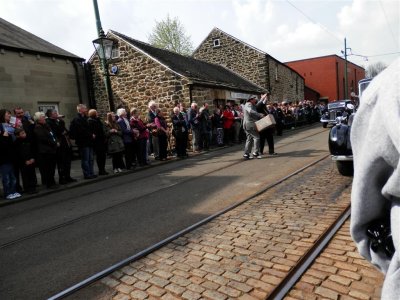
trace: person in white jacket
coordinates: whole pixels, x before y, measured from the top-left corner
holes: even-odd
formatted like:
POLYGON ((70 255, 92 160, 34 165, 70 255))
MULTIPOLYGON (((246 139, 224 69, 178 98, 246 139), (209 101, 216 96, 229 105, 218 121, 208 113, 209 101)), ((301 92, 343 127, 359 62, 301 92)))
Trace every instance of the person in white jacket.
POLYGON ((355 117, 351 131, 351 139, 354 161, 354 175, 351 199, 351 233, 361 255, 386 274, 382 292, 382 299, 400 299, 400 164, 399 160, 400 146, 400 57, 387 68, 372 80, 360 100, 360 105, 355 117), (381 224, 387 223, 391 229, 394 248, 394 255, 387 255, 384 250, 386 243, 380 244, 368 237, 367 232, 374 222, 381 224))
POLYGON ((243 158, 247 159, 254 158, 254 157, 258 158, 262 158, 260 151, 260 136, 256 128, 255 122, 264 116, 263 114, 257 112, 256 107, 257 99, 257 95, 253 95, 248 98, 247 102, 244 107, 244 111, 243 128, 246 134, 246 139, 243 158), (250 153, 253 148, 253 154, 250 153))

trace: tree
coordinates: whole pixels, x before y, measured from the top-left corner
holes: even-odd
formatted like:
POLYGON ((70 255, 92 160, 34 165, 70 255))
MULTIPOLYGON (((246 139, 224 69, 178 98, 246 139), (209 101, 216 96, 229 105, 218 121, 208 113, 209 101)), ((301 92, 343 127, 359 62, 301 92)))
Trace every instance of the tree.
POLYGON ((156 25, 153 29, 153 33, 150 34, 148 38, 150 44, 156 47, 168 50, 184 55, 188 56, 192 54, 193 50, 193 46, 191 41, 190 36, 185 34, 185 31, 183 26, 177 18, 171 19, 168 14, 166 20, 156 21, 156 25))
POLYGON ((381 62, 376 62, 376 63, 369 65, 366 70, 366 77, 369 78, 373 78, 379 74, 381 72, 387 67, 387 65, 381 62))

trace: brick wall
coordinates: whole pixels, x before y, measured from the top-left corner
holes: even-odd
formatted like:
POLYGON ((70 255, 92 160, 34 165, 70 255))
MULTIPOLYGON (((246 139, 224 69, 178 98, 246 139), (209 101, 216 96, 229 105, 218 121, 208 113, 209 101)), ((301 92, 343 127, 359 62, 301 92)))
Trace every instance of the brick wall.
POLYGON ((344 76, 345 60, 335 55, 331 55, 329 56, 319 57, 315 58, 290 62, 286 63, 289 66, 297 71, 304 77, 306 85, 319 92, 321 97, 327 97, 330 101, 342 99, 350 99, 350 94, 353 90, 358 95, 358 81, 365 77, 365 70, 361 67, 349 62, 347 66, 348 78, 348 95, 346 96, 344 92, 344 76))

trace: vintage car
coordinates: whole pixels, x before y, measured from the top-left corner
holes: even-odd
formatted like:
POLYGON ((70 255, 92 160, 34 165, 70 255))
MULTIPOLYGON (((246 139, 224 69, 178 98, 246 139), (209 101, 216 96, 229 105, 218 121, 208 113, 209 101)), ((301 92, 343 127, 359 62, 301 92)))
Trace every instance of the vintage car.
POLYGON ((342 117, 347 117, 347 116, 350 111, 350 115, 353 109, 353 105, 351 100, 340 100, 334 102, 328 103, 327 107, 322 113, 320 121, 321 122, 323 127, 325 128, 329 125, 334 125, 341 122, 342 117))
MULTIPOLYGON (((337 118, 336 126, 335 124, 331 129, 329 135, 329 148, 331 155, 332 160, 336 162, 337 167, 340 174, 346 176, 353 176, 353 157, 350 138, 351 127, 353 119, 355 115, 356 108, 355 106, 350 114, 349 109, 341 114, 341 118, 337 118)), ((364 79, 359 81, 359 95, 358 97, 359 101, 362 101, 362 94, 369 84, 372 79, 364 79)), ((346 105, 351 108, 350 104, 346 105)))

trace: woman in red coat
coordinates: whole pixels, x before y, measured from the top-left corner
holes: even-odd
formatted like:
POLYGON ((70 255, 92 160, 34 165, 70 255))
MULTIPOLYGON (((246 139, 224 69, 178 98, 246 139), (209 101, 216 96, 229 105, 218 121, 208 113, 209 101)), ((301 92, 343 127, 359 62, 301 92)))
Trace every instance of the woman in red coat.
POLYGON ((234 115, 229 105, 226 105, 222 115, 224 132, 224 139, 225 145, 233 145, 233 131, 234 115))

